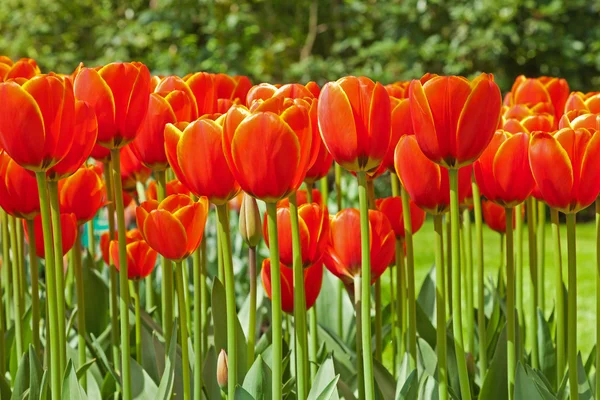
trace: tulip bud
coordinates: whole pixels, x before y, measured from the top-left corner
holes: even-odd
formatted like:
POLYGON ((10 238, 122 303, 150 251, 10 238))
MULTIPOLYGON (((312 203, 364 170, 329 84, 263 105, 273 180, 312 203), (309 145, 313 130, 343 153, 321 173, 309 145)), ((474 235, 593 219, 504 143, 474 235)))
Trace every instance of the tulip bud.
POLYGON ((221 389, 226 390, 228 382, 228 359, 226 351, 222 349, 219 355, 217 362, 217 381, 221 389))
POLYGON ((244 193, 241 204, 239 222, 239 230, 242 237, 246 244, 251 248, 255 248, 259 243, 261 239, 261 218, 256 199, 244 193))

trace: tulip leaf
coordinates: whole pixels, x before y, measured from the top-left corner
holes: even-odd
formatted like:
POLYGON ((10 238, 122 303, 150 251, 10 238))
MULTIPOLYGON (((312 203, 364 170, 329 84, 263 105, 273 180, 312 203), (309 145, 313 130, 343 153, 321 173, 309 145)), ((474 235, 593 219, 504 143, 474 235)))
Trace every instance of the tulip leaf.
POLYGON ((100 362, 104 367, 112 376, 115 381, 120 383, 120 378, 114 369, 112 365, 108 360, 108 358, 101 345, 99 341, 94 334, 90 334, 92 341, 92 346, 97 355, 100 362))
POLYGON ((508 398, 507 389, 507 338, 506 325, 505 325, 498 340, 494 354, 485 377, 480 391, 479 398, 493 400, 503 400, 508 398))
POLYGON ((417 299, 417 303, 421 306, 422 310, 432 324, 433 326, 436 320, 435 316, 436 310, 436 289, 435 270, 435 266, 433 266, 425 277, 422 283, 417 299))
POLYGON ((354 345, 353 340, 355 330, 354 307, 350 299, 346 290, 338 278, 326 270, 323 275, 321 290, 316 302, 316 308, 318 324, 322 327, 327 328, 329 332, 334 333, 338 336, 341 334, 340 338, 345 344, 354 345), (338 301, 340 294, 342 297, 342 310, 338 313, 338 301), (340 315, 342 319, 341 324, 341 332, 339 331, 340 315))
POLYGON ((207 352, 203 367, 203 379, 205 387, 204 388, 205 392, 208 399, 221 399, 221 393, 220 388, 217 382, 217 374, 216 370, 217 366, 217 355, 214 346, 211 346, 207 352))
POLYGON ((0 398, 5 399, 3 398, 10 399, 12 395, 12 394, 10 385, 4 376, 0 376, 0 398))
POLYGON ((167 361, 166 359, 165 367, 161 381, 159 385, 157 394, 155 398, 158 400, 169 400, 172 396, 175 378, 176 347, 177 329, 177 320, 175 320, 173 324, 171 336, 172 340, 170 342, 167 361))
POLYGON ((117 384, 112 374, 111 373, 107 373, 104 377, 101 387, 101 394, 102 399, 113 397, 117 387, 117 384))
POLYGON ((106 283, 97 270, 93 268, 93 261, 89 255, 85 255, 83 262, 83 276, 85 299, 85 319, 86 329, 88 333, 93 334, 98 337, 102 334, 110 322, 109 308, 109 290, 106 283))
POLYGON ((413 370, 406 379, 399 379, 396 390, 395 400, 418 400, 419 382, 416 370, 413 370))
POLYGON ((518 361, 515 379, 515 391, 514 395, 516 399, 541 400, 554 400, 557 398, 551 394, 537 375, 531 368, 525 367, 518 361))
POLYGON ((423 377, 423 381, 420 387, 419 392, 418 398, 421 399, 438 400, 439 394, 438 384, 436 380, 432 376, 424 375, 423 377))
POLYGON ((271 400, 271 371, 260 355, 256 359, 245 377, 242 387, 244 389, 255 399, 271 400))
POLYGON ((34 345, 30 345, 29 350, 29 362, 30 366, 29 377, 29 389, 30 387, 29 396, 29 400, 37 400, 41 398, 42 384, 43 376, 44 372, 42 366, 33 346, 34 345))
POLYGON ((592 393, 591 386, 585 371, 582 360, 581 353, 578 353, 577 356, 578 381, 579 395, 579 400, 590 400, 594 398, 592 393))
POLYGON ((319 368, 313 380, 311 389, 308 395, 308 400, 316 400, 318 399, 327 400, 331 399, 336 400, 340 398, 337 392, 336 386, 339 379, 340 375, 336 374, 333 359, 333 355, 330 353, 319 368))
POLYGON ((152 379, 142 368, 135 359, 131 358, 130 360, 131 368, 131 386, 132 398, 135 400, 156 399, 158 394, 158 388, 152 379))
POLYGON ((553 342, 549 325, 545 318, 542 310, 538 308, 537 313, 537 321, 538 329, 537 336, 539 356, 539 366, 543 374, 551 383, 553 387, 555 386, 556 376, 556 354, 554 344, 553 342))
POLYGON ((30 383, 30 370, 29 353, 27 352, 22 355, 20 360, 17 372, 13 383, 13 387, 12 400, 20 400, 25 393, 29 389, 30 383))
POLYGON ((236 388, 234 398, 236 400, 256 400, 255 398, 242 387, 238 385, 236 388))
POLYGON ((95 364, 96 360, 97 359, 93 359, 88 361, 87 362, 78 368, 76 373, 79 380, 85 374, 87 374, 88 370, 95 364))
POLYGON ((420 367, 419 370, 425 370, 429 375, 434 376, 436 371, 438 362, 436 353, 427 342, 419 337, 417 340, 417 349, 418 351, 417 358, 420 367))
POLYGON ((63 381, 62 388, 62 400, 87 400, 87 396, 85 392, 79 383, 73 363, 70 359, 66 368, 66 369, 63 381))
POLYGON ((396 382, 390 372, 377 360, 373 359, 373 363, 374 379, 377 387, 381 393, 383 400, 393 400, 395 396, 396 382))
POLYGON ((419 303, 416 303, 416 313, 417 331, 420 337, 424 339, 434 349, 436 345, 436 331, 434 327, 429 318, 419 303))

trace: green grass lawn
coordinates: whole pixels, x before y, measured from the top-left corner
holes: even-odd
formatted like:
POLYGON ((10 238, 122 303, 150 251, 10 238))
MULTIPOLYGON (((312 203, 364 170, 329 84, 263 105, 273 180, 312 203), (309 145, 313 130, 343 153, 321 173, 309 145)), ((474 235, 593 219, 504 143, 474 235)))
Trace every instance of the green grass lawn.
MULTIPOLYGON (((595 225, 591 223, 582 223, 577 225, 577 283, 578 319, 577 323, 578 341, 578 346, 585 356, 589 353, 595 342, 595 324, 596 318, 595 291, 595 225)), ((424 278, 434 263, 434 256, 433 221, 429 217, 421 229, 414 237, 415 267, 417 290, 419 289, 424 278)), ((547 317, 554 306, 556 288, 555 277, 554 253, 550 225, 548 221, 545 232, 546 239, 545 252, 545 277, 544 281, 545 295, 545 311, 547 317)), ((493 275, 495 281, 501 264, 500 241, 500 235, 484 225, 484 258, 486 276, 493 275)), ((524 225, 524 302, 527 314, 529 310, 527 306, 530 296, 530 287, 527 227, 524 225)), ((567 259, 566 226, 562 223, 561 230, 562 255, 565 286, 567 281, 567 259)))

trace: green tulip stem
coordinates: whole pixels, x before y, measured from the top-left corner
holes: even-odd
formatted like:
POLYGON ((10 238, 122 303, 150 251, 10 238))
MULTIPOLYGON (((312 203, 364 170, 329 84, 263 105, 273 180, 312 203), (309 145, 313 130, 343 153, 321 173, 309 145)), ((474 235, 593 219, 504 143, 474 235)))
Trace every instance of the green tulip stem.
POLYGON ((126 232, 123 197, 123 191, 121 178, 120 155, 119 149, 111 149, 113 175, 114 193, 117 219, 119 263, 120 267, 119 272, 120 298, 121 346, 120 350, 121 354, 121 370, 123 397, 124 400, 131 400, 132 396, 131 387, 130 354, 129 308, 130 298, 129 299, 128 270, 126 244, 126 232))
POLYGON ((396 281, 396 332, 395 336, 397 343, 397 358, 394 363, 400 365, 404 354, 407 348, 406 343, 406 288, 404 246, 404 237, 396 237, 395 244, 396 281))
POLYGON ((202 322, 202 291, 203 283, 202 262, 201 258, 205 256, 202 251, 202 247, 199 247, 193 254, 193 285, 194 289, 193 310, 193 337, 194 359, 194 366, 193 370, 194 374, 194 400, 202 400, 202 388, 203 384, 202 369, 203 358, 202 339, 203 335, 202 322))
POLYGON ((60 368, 60 360, 58 355, 61 351, 60 347, 57 308, 57 290, 55 278, 55 273, 54 254, 51 215, 46 177, 45 172, 36 172, 36 178, 40 201, 40 209, 44 242, 45 263, 48 310, 47 323, 50 334, 46 341, 50 343, 50 370, 51 388, 52 398, 61 399, 62 381, 62 374, 60 368))
POLYGON ((50 201, 52 224, 54 252, 55 272, 57 291, 57 308, 58 316, 59 338, 61 348, 59 353, 60 361, 60 370, 63 371, 66 367, 66 348, 67 344, 66 339, 65 297, 64 282, 64 268, 62 248, 62 240, 58 185, 58 181, 47 181, 50 201))
POLYGON ((361 304, 362 346, 362 352, 365 389, 365 398, 368 400, 373 400, 375 396, 372 353, 371 336, 371 319, 370 321, 371 309, 370 303, 371 297, 371 270, 370 247, 370 231, 367 180, 365 171, 357 171, 360 214, 361 240, 361 284, 362 288, 361 293, 361 304))
MULTIPOLYGON (((563 378, 565 366, 565 319, 564 298, 563 283, 562 256, 560 238, 560 230, 558 210, 551 208, 550 210, 551 214, 552 234, 554 246, 554 257, 556 280, 556 298, 555 302, 556 312, 556 348, 557 356, 556 360, 557 382, 559 385, 563 378)), ((596 204, 597 216, 597 222, 596 229, 600 231, 600 204, 597 200, 596 204)), ((600 262, 600 252, 598 252, 597 261, 600 262)), ((600 336, 600 330, 596 333, 600 336)))
MULTIPOLYGON (((165 338, 167 348, 171 339, 170 337, 173 325, 174 296, 173 291, 173 265, 172 261, 164 257, 161 257, 161 265, 163 277, 161 284, 161 294, 163 326, 163 331, 165 338)), ((160 202, 166 198, 166 174, 165 170, 159 170, 155 172, 157 180, 157 200, 160 202)))
MULTIPOLYGON (((175 267, 175 274, 177 298, 180 324, 180 340, 183 383, 183 400, 191 400, 191 385, 189 363, 188 335, 187 314, 185 299, 185 291, 183 273, 184 273, 182 261, 177 261, 175 267)), ((230 369, 232 368, 230 363, 230 369)))
POLYGON ((438 367, 439 397, 440 400, 448 400, 448 388, 446 334, 446 327, 444 275, 443 244, 443 216, 437 213, 434 217, 435 247, 436 283, 436 323, 438 367))
MULTIPOLYGON (((597 271, 596 278, 596 344, 600 343, 600 198, 595 201, 596 223, 596 267, 597 271)), ((558 324, 557 333, 562 331, 562 342, 560 342, 561 336, 557 336, 557 342, 564 346, 564 310, 562 310, 563 315, 562 320, 563 326, 559 325, 558 324)), ((561 379, 564 368, 564 354, 562 359, 557 357, 557 371, 561 379), (563 362, 563 364, 558 364, 559 360, 563 362)), ((556 290, 561 292, 561 297, 557 297, 556 302, 560 301, 561 309, 564 302, 562 295, 563 291, 562 286, 562 271, 561 269, 560 282, 560 288, 556 290)), ((600 394, 600 379, 596 378, 596 385, 595 392, 597 396, 600 394)), ((600 366, 600 352, 596 350, 596 366, 600 366)), ((556 249, 560 252, 560 246, 556 249)), ((557 285, 558 283, 558 273, 557 271, 557 285)), ((556 266, 560 269, 560 264, 556 266)), ((558 239, 558 243, 560 243, 560 239, 558 239)), ((556 381, 560 383, 560 379, 556 381)), ((559 322, 557 319, 557 325, 559 322)))
POLYGON ((531 289, 530 308, 530 325, 529 337, 532 348, 531 359, 532 367, 535 369, 539 368, 539 362, 537 336, 537 330, 538 286, 537 260, 536 231, 535 215, 536 211, 536 200, 531 196, 527 201, 527 218, 529 241, 529 249, 530 271, 532 290, 531 289))
MULTIPOLYGON (((1 225, 2 233, 2 254, 3 266, 6 268, 1 268, 0 271, 2 275, 2 279, 3 293, 5 297, 4 308, 4 326, 7 331, 10 327, 11 321, 12 308, 10 298, 11 288, 11 265, 10 250, 9 223, 8 221, 9 217, 4 210, 0 208, 1 225)), ((4 371, 5 366, 3 364, 0 368, 0 372, 4 371)))
POLYGON ((277 212, 276 203, 266 203, 267 211, 268 229, 271 264, 272 307, 272 367, 272 398, 281 400, 282 396, 282 331, 281 278, 280 271, 280 263, 278 239, 277 224, 277 212))
POLYGON ((414 261, 412 223, 410 210, 409 195, 403 185, 401 191, 402 208, 405 234, 404 238, 406 246, 406 268, 408 315, 408 348, 414 368, 417 368, 417 328, 416 305, 416 298, 414 261))
MULTIPOLYGON (((85 303, 85 295, 82 261, 81 233, 79 228, 77 231, 75 244, 72 250, 73 258, 73 268, 75 277, 77 305, 77 321, 78 343, 78 347, 79 365, 82 366, 87 362, 86 355, 86 342, 85 338, 86 334, 85 303)), ((86 374, 84 372, 80 379, 80 383, 85 390, 87 386, 86 374)))
POLYGON ((479 338, 479 361, 481 373, 484 377, 487 370, 487 342, 486 327, 485 304, 485 285, 484 281, 485 275, 484 264, 483 231, 483 223, 481 197, 479 188, 475 181, 472 181, 472 187, 475 225, 475 238, 477 269, 477 314, 479 338))
POLYGON ((452 308, 454 341, 460 387, 461 396, 463 400, 471 400, 471 395, 464 346, 462 323, 461 292, 461 271, 460 248, 460 214, 458 198, 458 169, 448 168, 450 188, 450 209, 452 252, 452 285, 453 299, 452 308))
POLYGON ((96 247, 95 232, 94 221, 95 215, 94 218, 87 223, 88 243, 88 249, 91 259, 95 261, 96 259, 96 247))
POLYGON ((358 394, 358 400, 365 400, 365 388, 363 374, 364 369, 363 364, 364 358, 361 356, 363 347, 362 325, 362 310, 361 312, 362 304, 361 300, 362 298, 362 284, 360 274, 354 276, 353 284, 356 320, 356 362, 358 394))
POLYGON ((250 247, 248 251, 248 260, 249 270, 250 288, 249 315, 247 355, 248 364, 247 368, 249 370, 254 362, 255 356, 256 327, 257 285, 257 262, 256 247, 250 247))
MULTIPOLYGON (((318 352, 318 330, 317 307, 315 304, 308 312, 309 316, 309 352, 310 376, 313 380, 318 370, 317 354, 318 352)), ((343 309, 341 296, 343 293, 340 289, 338 300, 338 326, 339 332, 343 332, 343 315, 340 311, 343 309)), ((307 183, 307 202, 312 204, 313 200, 312 189, 313 185, 312 183, 307 183)), ((322 190, 324 186, 328 191, 326 177, 322 179, 322 190)), ((327 209, 327 203, 325 198, 325 194, 323 194, 323 206, 327 209)))
MULTIPOLYGON (((24 351, 23 310, 24 305, 20 294, 21 288, 20 275, 18 257, 14 257, 16 258, 12 263, 12 274, 13 298, 15 321, 15 339, 17 355, 17 358, 20 359, 24 351)), ((10 216, 10 237, 12 248, 12 254, 16 256, 17 252, 18 243, 17 236, 17 218, 10 216)))
POLYGON ((142 365, 142 361, 143 357, 142 352, 142 332, 141 309, 140 284, 140 280, 129 280, 131 296, 134 302, 135 318, 135 348, 136 360, 139 365, 142 365))
POLYGON ((579 391, 577 357, 577 281, 576 248, 576 213, 566 213, 567 229, 568 270, 568 305, 567 316, 568 320, 567 349, 568 356, 569 378, 570 393, 571 399, 578 399, 579 391))
POLYGON ((511 207, 505 207, 506 234, 506 274, 507 278, 506 285, 507 333, 507 358, 508 380, 508 390, 509 400, 514 399, 514 392, 516 365, 516 344, 515 340, 516 336, 515 321, 515 287, 514 264, 514 251, 513 228, 513 215, 514 209, 511 207))
MULTIPOLYGON (((523 204, 520 204, 515 207, 515 224, 516 270, 516 306, 518 317, 518 324, 520 337, 524 338, 525 316, 525 311, 523 299, 524 257, 523 244, 523 204)), ((523 361, 524 351, 524 346, 518 346, 518 360, 523 361)))
POLYGON ((467 316, 466 320, 468 336, 467 340, 468 346, 468 351, 474 354, 475 352, 475 338, 474 287, 473 264, 473 246, 471 222, 470 210, 466 207, 463 213, 463 228, 465 239, 464 247, 465 251, 466 280, 465 281, 467 287, 466 294, 467 316))
POLYGON ((537 245, 537 266, 538 296, 537 303, 543 313, 545 309, 545 241, 546 237, 545 233, 546 219, 546 204, 541 201, 537 201, 537 229, 536 233, 537 245))

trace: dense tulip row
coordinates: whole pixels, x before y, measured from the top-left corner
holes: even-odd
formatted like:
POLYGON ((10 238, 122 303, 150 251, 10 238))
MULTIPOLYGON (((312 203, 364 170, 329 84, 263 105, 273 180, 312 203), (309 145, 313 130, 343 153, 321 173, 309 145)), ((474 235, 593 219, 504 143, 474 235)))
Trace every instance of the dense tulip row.
MULTIPOLYGON (((271 398, 281 400, 292 393, 301 400, 330 391, 316 392, 316 366, 321 364, 315 303, 322 289, 325 269, 339 279, 355 303, 356 381, 348 390, 360 399, 373 399, 383 391, 377 377, 385 340, 392 344, 393 375, 400 389, 411 381, 396 370, 406 356, 418 380, 423 373, 413 261, 415 250, 412 238, 431 213, 434 227, 436 359, 435 386, 440 399, 477 397, 471 362, 476 353, 481 380, 493 371, 488 358, 490 316, 485 313, 482 222, 506 237, 504 312, 506 324, 506 395, 515 399, 515 380, 529 356, 534 369, 539 358, 537 336, 529 343, 530 357, 518 338, 525 328, 520 238, 525 207, 528 219, 533 303, 527 328, 537 334, 541 263, 535 264, 534 214, 543 225, 547 205, 558 238, 558 212, 566 214, 568 245, 568 312, 564 308, 559 238, 554 244, 558 252, 556 308, 556 382, 559 386, 567 369, 571 399, 578 398, 575 214, 595 202, 600 192, 600 94, 570 93, 566 81, 556 78, 518 78, 504 101, 492 75, 482 74, 474 79, 430 74, 416 80, 384 86, 365 77, 348 76, 326 84, 251 85, 249 78, 199 72, 184 76, 153 77, 143 63, 115 63, 93 68, 79 65, 71 75, 43 74, 33 60, 0 58, 0 198, 3 246, 2 286, 6 304, 13 294, 14 332, 17 358, 28 352, 24 325, 31 321, 33 350, 44 357, 53 399, 66 395, 62 377, 70 362, 68 321, 73 312, 65 302, 65 268, 74 268, 77 305, 78 367, 83 368, 96 355, 95 337, 86 332, 85 297, 96 295, 85 290, 82 235, 84 225, 91 221, 89 252, 95 257, 93 218, 106 207, 109 227, 98 244, 110 278, 110 365, 119 373, 115 388, 125 400, 136 398, 134 373, 143 361, 142 298, 152 318, 162 324, 154 330, 165 344, 165 356, 173 342, 180 345, 182 391, 176 397, 201 399, 208 384, 201 370, 207 359, 203 289, 211 279, 214 293, 224 287, 225 305, 212 304, 213 319, 218 308, 226 310, 226 338, 213 338, 218 356, 216 378, 229 398, 249 396, 244 378, 263 358, 254 356, 258 348, 256 311, 257 249, 263 237, 271 255, 263 260, 260 278, 271 303, 270 333, 259 338, 270 342, 271 398), (240 235, 249 249, 250 295, 248 328, 239 330, 229 209, 238 210, 240 235), (216 209, 219 269, 216 277, 207 276, 204 234, 211 205, 216 209), (356 175, 360 208, 341 208, 340 167, 356 175), (329 215, 328 175, 335 161, 338 213, 329 215), (392 177, 392 197, 375 197, 374 183, 387 171, 392 177), (17 242, 24 231, 28 242, 30 289, 23 276, 26 263, 17 242), (382 310, 381 282, 390 270, 391 308, 382 310), (292 383, 286 381, 285 335, 293 348, 292 383), (31 318, 26 320, 23 293, 31 293, 31 318), (155 303, 152 286, 160 276, 160 304, 155 303), (193 262, 193 292, 186 274, 188 258, 193 262), (475 263, 471 235, 471 208, 475 218, 475 263), (293 316, 293 331, 285 327, 282 311, 293 316), (382 319, 389 311, 390 333, 383 334, 382 319), (40 302, 39 276, 44 276, 45 302, 40 302), (266 203, 266 214, 261 218, 256 199, 266 203), (135 315, 134 334, 130 335, 130 306, 135 315), (135 363, 131 358, 131 337, 135 338, 135 363), (39 259, 44 259, 44 275, 38 272, 39 259), (322 192, 313 188, 317 181, 323 182, 322 192), (67 267, 62 256, 73 255, 67 267), (475 286, 473 265, 478 266, 475 286), (445 329, 451 320, 452 335, 445 329)), ((174 388, 161 381, 162 398, 170 398, 174 388)), ((89 389, 86 371, 77 376, 84 391, 89 389)), ((5 354, 0 352, 0 373, 5 376, 5 354)), ((7 314, 3 329, 13 322, 7 314)))

